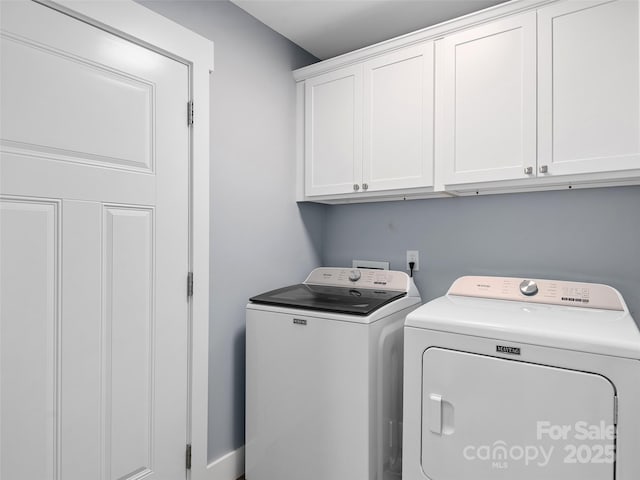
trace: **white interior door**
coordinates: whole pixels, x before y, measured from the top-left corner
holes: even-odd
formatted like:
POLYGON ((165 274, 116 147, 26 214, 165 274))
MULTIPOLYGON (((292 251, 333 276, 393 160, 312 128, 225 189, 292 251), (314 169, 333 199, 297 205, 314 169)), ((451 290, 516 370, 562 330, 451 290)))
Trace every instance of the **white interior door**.
POLYGON ((538 480, 542 479, 599 480, 613 480, 615 453, 615 388, 607 379, 599 375, 438 348, 428 348, 423 355, 423 375, 421 465, 428 479, 435 480, 467 479, 484 480, 538 480))
POLYGON ((187 66, 47 7, 31 2, 2 2, 0 165, 0 476, 1 480, 185 479, 184 451, 187 438, 187 403, 188 305, 185 288, 188 260, 188 210, 189 136, 185 113, 189 94, 187 66))

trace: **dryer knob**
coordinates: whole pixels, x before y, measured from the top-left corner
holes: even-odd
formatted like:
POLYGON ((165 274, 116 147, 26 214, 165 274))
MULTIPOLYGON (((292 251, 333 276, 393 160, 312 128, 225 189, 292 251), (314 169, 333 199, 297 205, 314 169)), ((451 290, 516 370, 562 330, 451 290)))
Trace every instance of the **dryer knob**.
POLYGON ((520 286, 520 290, 523 295, 528 296, 532 296, 537 294, 538 292, 538 287, 535 281, 529 280, 525 280, 521 282, 520 286))
POLYGON ((361 277, 361 272, 358 270, 352 270, 349 275, 349 280, 353 282, 354 282, 358 281, 361 277))

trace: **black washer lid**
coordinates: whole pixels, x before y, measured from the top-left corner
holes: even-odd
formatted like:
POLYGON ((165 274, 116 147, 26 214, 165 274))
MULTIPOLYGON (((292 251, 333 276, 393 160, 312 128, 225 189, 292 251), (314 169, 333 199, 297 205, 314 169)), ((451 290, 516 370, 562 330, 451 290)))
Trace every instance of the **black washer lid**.
POLYGON ((250 299, 252 303, 329 312, 365 316, 369 315, 383 306, 406 295, 405 291, 367 289, 307 284, 296 284, 271 291, 255 296, 250 299))

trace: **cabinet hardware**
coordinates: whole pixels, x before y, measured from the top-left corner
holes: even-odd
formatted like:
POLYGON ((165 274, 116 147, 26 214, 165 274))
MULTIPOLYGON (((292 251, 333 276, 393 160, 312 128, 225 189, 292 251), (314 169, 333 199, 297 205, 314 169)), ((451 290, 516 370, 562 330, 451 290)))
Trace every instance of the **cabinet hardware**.
POLYGON ((363 183, 362 188, 362 189, 366 191, 367 189, 368 191, 368 185, 367 183, 363 183))
POLYGON ((544 174, 548 172, 548 167, 547 165, 543 165, 539 167, 539 172, 544 174))
POLYGON ((358 191, 360 188, 361 187, 357 184, 354 184, 353 187, 354 191, 358 191))
POLYGON ((524 173, 527 175, 531 175, 533 172, 533 167, 529 166, 524 169, 524 173))

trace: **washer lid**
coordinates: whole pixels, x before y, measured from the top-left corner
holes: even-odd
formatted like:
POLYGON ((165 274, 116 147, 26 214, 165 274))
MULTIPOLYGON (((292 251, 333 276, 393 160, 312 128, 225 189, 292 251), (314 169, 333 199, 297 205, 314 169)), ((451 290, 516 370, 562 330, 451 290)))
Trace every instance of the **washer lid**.
MULTIPOLYGON (((640 359, 640 333, 621 296, 611 287, 602 286, 616 293, 621 309, 610 309, 586 307, 587 302, 574 303, 575 296, 568 296, 569 300, 561 300, 564 286, 576 285, 571 282, 555 282, 560 301, 548 304, 541 295, 535 302, 530 297, 518 298, 509 293, 508 300, 501 299, 502 290, 493 288, 490 298, 460 295, 461 291, 453 287, 447 295, 434 300, 420 307, 408 315, 405 326, 532 344, 606 355, 640 359), (559 302, 569 302, 568 306, 559 302)), ((467 284, 484 285, 503 285, 501 277, 464 277, 467 284)), ((518 288, 524 279, 506 279, 518 288)), ((579 284, 588 286, 590 293, 594 284, 579 284)))
POLYGON ((369 315, 383 306, 407 295, 407 291, 400 291, 328 286, 324 285, 298 284, 267 292, 253 297, 249 300, 254 303, 330 312, 364 316, 369 315))

